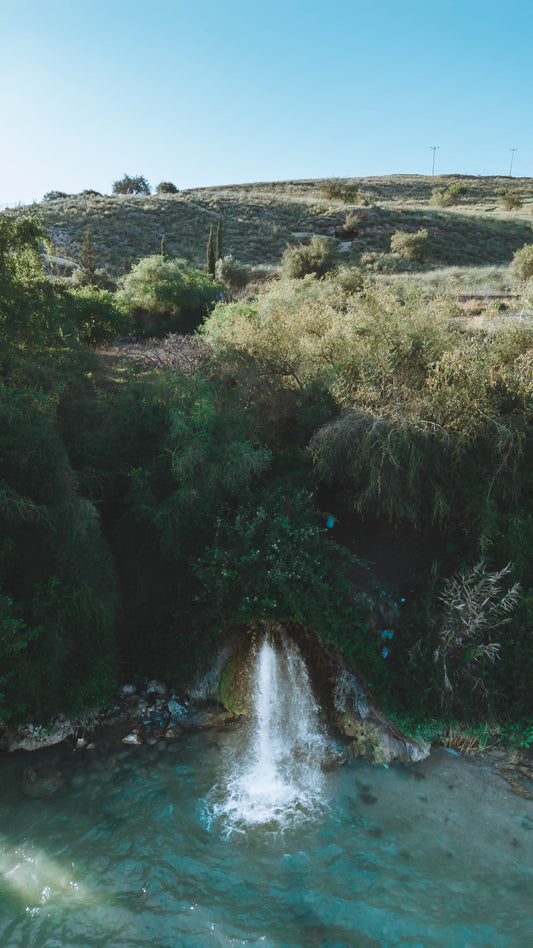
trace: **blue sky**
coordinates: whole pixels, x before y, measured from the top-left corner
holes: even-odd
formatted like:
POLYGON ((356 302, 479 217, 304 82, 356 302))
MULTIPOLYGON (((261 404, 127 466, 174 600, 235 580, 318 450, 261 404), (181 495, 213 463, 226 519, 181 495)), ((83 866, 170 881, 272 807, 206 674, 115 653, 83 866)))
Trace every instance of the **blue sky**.
POLYGON ((272 0, 264 5, 248 0, 151 0, 0 0, 1 78, 0 204, 38 200, 52 188, 74 194, 87 187, 110 194, 113 181, 127 174, 143 174, 154 187, 161 180, 171 180, 180 188, 267 180, 431 172, 433 145, 437 146, 436 173, 509 174, 512 147, 514 176, 533 176, 533 145, 531 53, 533 10, 530 0, 432 3, 415 0, 272 0))

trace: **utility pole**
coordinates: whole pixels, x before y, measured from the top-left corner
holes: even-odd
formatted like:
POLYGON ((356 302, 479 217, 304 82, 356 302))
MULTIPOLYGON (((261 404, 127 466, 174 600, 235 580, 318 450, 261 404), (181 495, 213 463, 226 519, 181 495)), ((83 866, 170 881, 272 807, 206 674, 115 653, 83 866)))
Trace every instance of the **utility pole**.
POLYGON ((509 176, 512 177, 512 169, 513 165, 514 153, 519 149, 515 148, 510 148, 511 154, 511 159, 509 176))
POLYGON ((432 172, 432 176, 434 175, 435 167, 435 161, 436 151, 438 150, 439 146, 430 146, 430 148, 433 152, 432 172))

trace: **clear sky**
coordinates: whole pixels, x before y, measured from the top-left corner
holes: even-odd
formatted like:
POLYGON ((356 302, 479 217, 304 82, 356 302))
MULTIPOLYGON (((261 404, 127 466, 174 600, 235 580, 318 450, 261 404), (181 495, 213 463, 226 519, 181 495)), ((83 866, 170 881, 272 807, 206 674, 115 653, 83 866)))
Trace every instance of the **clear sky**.
POLYGON ((508 174, 513 153, 513 176, 533 176, 533 86, 531 51, 533 16, 532 0, 440 0, 267 0, 150 0, 0 0, 0 204, 33 201, 51 189, 74 193, 89 187, 107 194, 122 174, 143 174, 153 186, 167 179, 180 188, 284 179, 431 172, 433 150, 437 145, 435 173, 508 174))

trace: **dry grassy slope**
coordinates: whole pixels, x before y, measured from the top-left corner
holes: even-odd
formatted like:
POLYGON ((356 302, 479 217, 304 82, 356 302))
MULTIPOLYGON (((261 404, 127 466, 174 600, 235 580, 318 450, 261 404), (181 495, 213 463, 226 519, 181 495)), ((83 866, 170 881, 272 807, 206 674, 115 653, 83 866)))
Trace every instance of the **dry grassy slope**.
POLYGON ((431 240, 431 257, 428 267, 458 266, 507 265, 516 249, 532 241, 533 180, 497 177, 391 175, 347 180, 357 184, 368 205, 349 205, 324 198, 324 180, 307 180, 212 187, 185 191, 171 196, 91 196, 77 195, 33 205, 52 236, 55 254, 77 260, 86 226, 90 224, 99 264, 117 278, 141 257, 159 251, 163 233, 168 253, 184 258, 194 265, 203 266, 209 228, 223 218, 223 250, 252 265, 278 264, 285 246, 312 234, 330 236, 345 244, 349 238, 339 233, 348 213, 357 216, 356 231, 349 247, 344 246, 339 255, 345 263, 355 263, 364 251, 388 251, 391 234, 398 228, 410 230, 427 227, 431 240), (431 205, 431 188, 459 182, 468 190, 452 208, 438 209, 431 205), (521 195, 525 205, 518 211, 504 211, 495 190, 504 187, 521 195))

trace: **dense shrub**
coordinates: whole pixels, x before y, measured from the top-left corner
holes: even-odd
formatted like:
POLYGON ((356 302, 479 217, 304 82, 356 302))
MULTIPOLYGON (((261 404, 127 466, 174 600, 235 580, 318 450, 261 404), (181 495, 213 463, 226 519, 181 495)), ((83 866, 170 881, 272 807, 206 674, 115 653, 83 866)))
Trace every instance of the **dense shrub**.
POLYGON ((149 334, 155 334, 171 330, 190 333, 200 325, 220 295, 222 289, 209 275, 186 266, 184 260, 170 259, 161 255, 153 255, 139 261, 121 282, 120 298, 132 314, 139 330, 149 334))
POLYGON ((140 175, 136 176, 131 176, 124 174, 123 178, 113 182, 112 193, 118 195, 144 194, 147 195, 151 193, 151 188, 145 177, 140 175))
POLYGON ((349 492, 354 506, 363 514, 382 515, 393 521, 459 523, 471 518, 479 537, 491 531, 492 505, 506 504, 529 489, 528 465, 520 460, 526 449, 524 411, 528 411, 533 382, 530 354, 533 340, 532 329, 514 321, 489 333, 466 333, 461 321, 454 321, 455 303, 444 300, 424 301, 416 293, 409 295, 367 287, 364 293, 349 295, 333 280, 320 282, 308 280, 283 283, 257 299, 217 308, 203 330, 219 360, 258 402, 280 398, 280 392, 297 392, 319 382, 346 415, 333 419, 313 438, 313 451, 322 477, 349 492))
POLYGON ((246 385, 256 384, 271 392, 280 386, 292 389, 318 382, 326 385, 341 405, 380 405, 395 398, 400 386, 411 384, 423 386, 430 366, 454 338, 454 330, 449 328, 449 316, 453 305, 441 300, 426 306, 416 295, 403 302, 396 292, 369 287, 364 294, 353 295, 351 288, 345 289, 333 275, 326 280, 317 281, 311 277, 279 283, 256 299, 218 306, 202 330, 218 358, 230 366, 232 372, 246 374, 246 385))
POLYGON ((506 188, 496 189, 495 193, 500 199, 502 206, 507 210, 519 210, 523 205, 523 201, 521 196, 516 192, 510 191, 506 188))
POLYGON ((51 714, 78 708, 82 692, 90 703, 104 697, 113 649, 112 634, 116 604, 115 571, 100 530, 98 515, 94 506, 78 494, 76 480, 60 438, 38 403, 13 389, 0 388, 0 528, 0 650, 0 718, 17 721, 30 716, 44 721, 51 714))
POLYGON ((354 602, 353 591, 343 577, 344 571, 359 560, 325 536, 322 517, 311 507, 308 494, 286 490, 267 489, 262 491, 221 521, 215 537, 199 561, 196 570, 202 589, 200 596, 207 604, 213 620, 217 622, 247 621, 274 616, 308 623, 326 639, 342 639, 349 628, 353 640, 362 636, 362 616, 365 611, 354 602))
POLYGON ((365 284, 365 270, 361 267, 353 267, 341 266, 332 271, 328 274, 328 278, 330 278, 347 293, 357 293, 361 291, 365 284))
POLYGON ((179 190, 172 182, 164 181, 158 184, 156 188, 156 194, 177 194, 179 190))
POLYGON ((287 247, 283 253, 281 263, 282 275, 290 279, 299 279, 310 274, 320 277, 333 267, 335 263, 332 240, 314 235, 308 245, 301 244, 287 247))
POLYGON ((98 345, 106 341, 114 339, 132 330, 132 319, 130 313, 117 305, 117 300, 112 292, 100 289, 93 285, 88 285, 69 292, 70 314, 78 341, 90 345, 98 345))
POLYGON ((380 273, 389 274, 403 272, 410 269, 410 263, 396 254, 387 252, 371 251, 362 254, 360 258, 361 265, 367 270, 373 273, 380 273))
POLYGON ((336 237, 347 240, 352 238, 358 235, 361 224, 359 216, 355 212, 351 212, 346 215, 344 222, 340 228, 336 229, 335 234, 336 237))
POLYGON ((67 193, 57 190, 53 190, 48 192, 43 195, 43 201, 48 201, 55 200, 63 198, 67 198, 69 196, 67 193))
POLYGON ((235 290, 244 288, 250 280, 250 276, 248 268, 235 259, 233 255, 228 255, 218 259, 215 266, 215 272, 217 280, 235 290))
POLYGON ((520 309, 531 314, 533 313, 533 278, 529 278, 525 283, 522 289, 518 303, 520 309))
POLYGON ((331 179, 325 183, 322 189, 323 195, 328 199, 334 201, 340 201, 344 203, 353 203, 357 202, 359 195, 359 185, 354 182, 350 182, 345 179, 331 179))
POLYGON ((6 365, 30 358, 38 352, 58 346, 63 347, 69 344, 68 336, 71 326, 62 305, 66 292, 57 284, 52 284, 46 276, 43 258, 39 251, 46 236, 40 222, 32 217, 14 218, 6 214, 0 214, 0 350, 6 365))
POLYGON ((518 280, 523 281, 530 280, 533 276, 533 244, 527 244, 516 251, 510 265, 510 271, 513 277, 518 280))
POLYGON ((456 204, 459 198, 467 192, 467 187, 457 183, 456 184, 452 184, 447 187, 436 187, 432 189, 431 195, 432 203, 439 207, 444 208, 456 204))
POLYGON ((391 251, 411 262, 423 262, 427 259, 429 247, 428 233, 426 229, 421 229, 414 233, 403 231, 397 231, 392 235, 390 245, 391 251))
POLYGON ((83 398, 65 405, 62 420, 64 435, 82 480, 104 512, 114 555, 121 568, 122 618, 119 633, 123 660, 127 669, 182 681, 194 672, 197 661, 208 660, 214 617, 207 601, 198 601, 202 591, 194 569, 207 545, 213 545, 222 517, 231 516, 239 505, 249 503, 252 490, 269 467, 269 453, 250 438, 249 412, 240 411, 226 386, 206 383, 198 374, 185 380, 172 372, 133 383, 97 402, 83 398))

